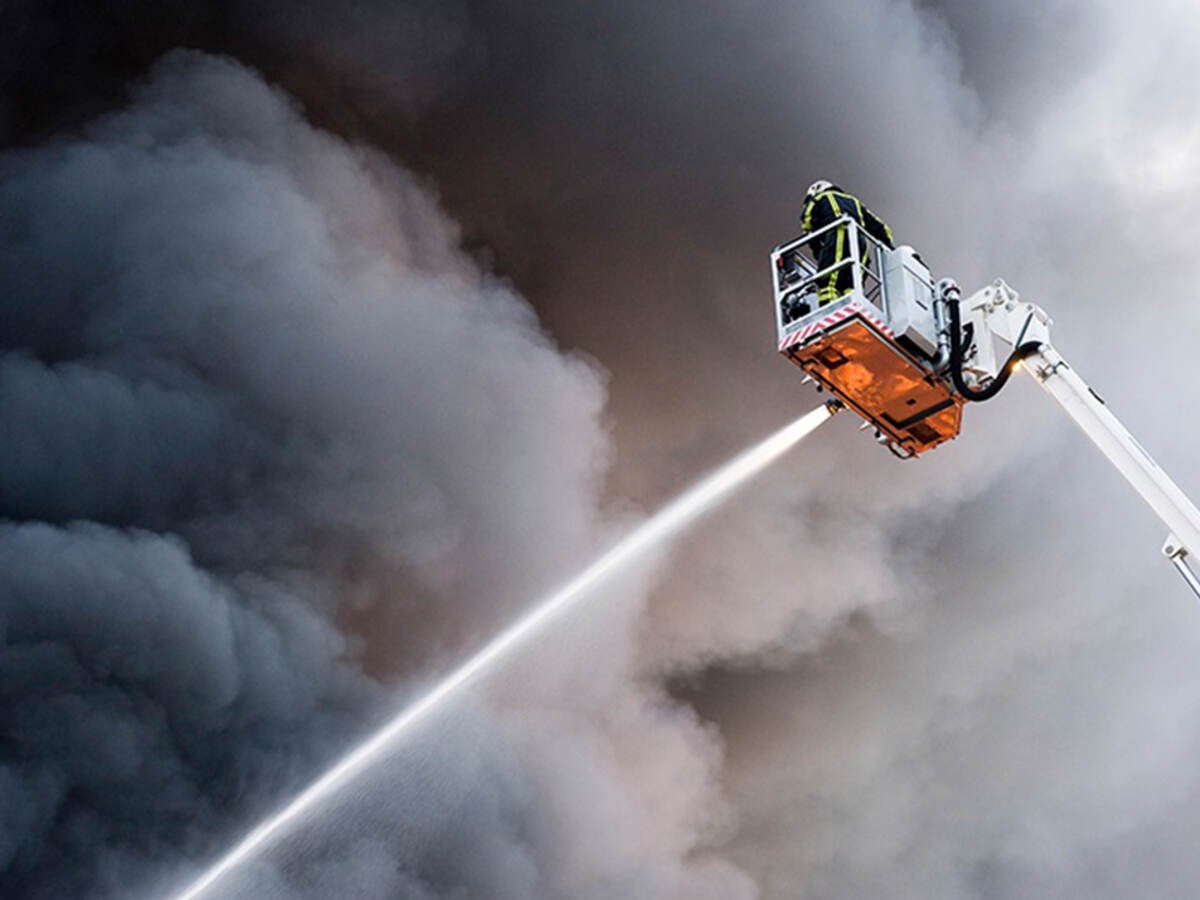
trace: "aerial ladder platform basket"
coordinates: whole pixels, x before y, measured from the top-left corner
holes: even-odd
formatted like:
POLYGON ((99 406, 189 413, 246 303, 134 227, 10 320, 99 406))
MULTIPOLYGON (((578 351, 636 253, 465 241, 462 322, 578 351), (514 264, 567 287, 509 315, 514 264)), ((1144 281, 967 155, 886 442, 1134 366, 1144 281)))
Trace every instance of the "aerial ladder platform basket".
POLYGON ((916 456, 956 437, 960 433, 963 402, 939 368, 948 359, 949 347, 938 347, 940 325, 934 300, 935 288, 930 272, 910 246, 890 250, 865 232, 853 218, 845 217, 819 230, 777 247, 771 254, 779 351, 876 428, 878 438, 900 457, 916 456), (840 228, 851 252, 840 262, 820 270, 810 248, 840 228), (835 275, 847 289, 843 295, 826 305, 817 305, 818 286, 835 275))

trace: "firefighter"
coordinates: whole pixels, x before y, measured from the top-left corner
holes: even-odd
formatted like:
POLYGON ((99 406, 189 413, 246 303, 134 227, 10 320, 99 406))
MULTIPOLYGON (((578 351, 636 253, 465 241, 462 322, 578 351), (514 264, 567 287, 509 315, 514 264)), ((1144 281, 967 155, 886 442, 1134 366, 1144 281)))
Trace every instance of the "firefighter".
MULTIPOLYGON (((894 249, 892 229, 855 197, 827 180, 817 180, 808 189, 801 221, 801 234, 809 234, 844 216, 850 216, 870 235, 890 249, 894 249)), ((843 226, 830 231, 811 242, 810 247, 819 271, 843 261, 852 253, 848 229, 843 226)), ((817 306, 823 306, 834 301, 851 289, 853 284, 853 275, 848 264, 822 277, 817 282, 817 306)), ((864 266, 868 260, 866 241, 860 241, 860 249, 864 266)))

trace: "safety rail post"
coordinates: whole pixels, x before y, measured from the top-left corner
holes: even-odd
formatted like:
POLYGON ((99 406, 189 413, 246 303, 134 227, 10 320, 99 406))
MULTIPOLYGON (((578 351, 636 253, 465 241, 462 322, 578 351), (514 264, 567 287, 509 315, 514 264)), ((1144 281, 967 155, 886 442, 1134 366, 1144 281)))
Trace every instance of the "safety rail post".
POLYGON ((784 294, 781 284, 782 274, 780 263, 783 259, 784 250, 781 249, 772 254, 770 261, 775 312, 777 341, 781 339, 784 329, 782 302, 784 294))
POLYGON ((849 230, 851 257, 852 287, 856 295, 865 298, 865 289, 859 247, 859 232, 858 223, 849 218, 849 230))
POLYGON ((887 287, 884 275, 884 260, 883 256, 884 250, 882 243, 872 240, 872 245, 875 273, 879 288, 880 307, 885 318, 890 322, 891 318, 890 300, 887 294, 887 287))

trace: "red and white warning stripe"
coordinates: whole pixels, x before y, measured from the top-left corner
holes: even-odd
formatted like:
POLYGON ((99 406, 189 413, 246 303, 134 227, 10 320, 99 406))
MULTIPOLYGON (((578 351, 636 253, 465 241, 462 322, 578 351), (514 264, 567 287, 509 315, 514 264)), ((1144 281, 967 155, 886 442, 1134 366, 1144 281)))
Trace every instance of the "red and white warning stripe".
POLYGON ((867 308, 867 304, 851 301, 844 306, 814 322, 809 324, 787 336, 779 343, 780 353, 799 343, 803 343, 813 336, 856 315, 862 317, 878 330, 889 338, 894 340, 894 333, 873 310, 867 308))

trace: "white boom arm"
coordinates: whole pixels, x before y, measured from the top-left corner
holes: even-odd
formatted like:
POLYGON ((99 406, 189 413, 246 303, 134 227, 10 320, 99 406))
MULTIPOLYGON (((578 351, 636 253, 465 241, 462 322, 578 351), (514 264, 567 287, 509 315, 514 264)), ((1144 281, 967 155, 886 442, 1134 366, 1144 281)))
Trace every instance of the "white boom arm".
POLYGON ((964 301, 965 321, 973 322, 976 342, 964 371, 980 383, 996 376, 1012 348, 1030 341, 1038 342, 1039 348, 1025 356, 1023 364, 1150 506, 1170 531, 1162 550, 1199 598, 1200 581, 1185 561, 1190 551, 1200 555, 1200 511, 1106 406, 1104 402, 1065 361, 1049 340, 1050 318, 1034 304, 1020 302, 1018 295, 1000 280, 964 301))

